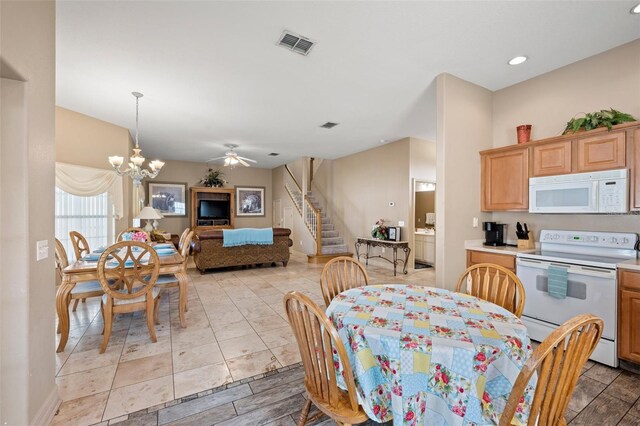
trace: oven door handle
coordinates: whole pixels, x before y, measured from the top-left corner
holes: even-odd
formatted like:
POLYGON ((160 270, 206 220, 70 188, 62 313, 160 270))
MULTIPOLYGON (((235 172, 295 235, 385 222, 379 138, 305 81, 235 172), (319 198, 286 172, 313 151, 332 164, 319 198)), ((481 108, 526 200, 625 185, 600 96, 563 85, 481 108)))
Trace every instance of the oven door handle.
POLYGON ((572 265, 553 262, 532 260, 530 259, 517 259, 517 265, 519 266, 547 270, 551 265, 564 267, 568 268, 568 273, 577 275, 597 277, 607 279, 616 279, 616 271, 614 270, 593 267, 572 265))

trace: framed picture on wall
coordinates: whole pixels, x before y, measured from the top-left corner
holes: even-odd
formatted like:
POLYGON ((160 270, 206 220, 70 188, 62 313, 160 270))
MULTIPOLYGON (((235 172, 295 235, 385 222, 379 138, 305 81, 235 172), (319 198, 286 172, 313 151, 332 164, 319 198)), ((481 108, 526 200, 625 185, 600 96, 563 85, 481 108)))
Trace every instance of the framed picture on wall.
POLYGON ((265 216, 265 187, 253 187, 235 186, 236 214, 237 217, 256 217, 265 216))
POLYGON ((148 204, 159 211, 165 216, 170 216, 183 217, 187 215, 187 204, 186 195, 187 183, 147 182, 147 196, 148 204))

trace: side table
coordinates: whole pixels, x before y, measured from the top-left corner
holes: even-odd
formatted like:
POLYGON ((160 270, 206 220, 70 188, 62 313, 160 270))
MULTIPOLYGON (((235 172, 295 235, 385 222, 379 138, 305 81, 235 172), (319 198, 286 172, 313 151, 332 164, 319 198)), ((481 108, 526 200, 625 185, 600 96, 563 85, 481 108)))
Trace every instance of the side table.
POLYGON ((362 238, 357 238, 355 245, 356 257, 359 261, 360 256, 359 249, 361 245, 366 244, 367 248, 365 253, 364 253, 366 265, 368 265, 368 260, 371 258, 381 258, 393 264, 394 276, 396 276, 396 269, 398 262, 402 262, 404 266, 403 269, 403 273, 407 275, 407 264, 411 250, 408 245, 408 241, 399 241, 383 240, 372 238, 360 237, 362 238), (390 259, 381 255, 371 256, 370 253, 370 247, 378 247, 378 246, 392 249, 393 254, 393 258, 390 259), (398 249, 402 249, 405 254, 405 260, 398 259, 398 249))

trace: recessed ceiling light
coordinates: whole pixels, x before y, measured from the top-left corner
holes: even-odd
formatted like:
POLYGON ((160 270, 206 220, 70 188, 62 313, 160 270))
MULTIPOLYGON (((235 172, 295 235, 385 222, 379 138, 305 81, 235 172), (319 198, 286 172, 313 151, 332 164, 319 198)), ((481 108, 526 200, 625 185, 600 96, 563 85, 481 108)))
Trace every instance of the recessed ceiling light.
POLYGON ((635 14, 640 14, 640 3, 637 3, 630 11, 630 13, 635 14))
POLYGON ((510 65, 517 65, 521 64, 527 60, 528 58, 525 56, 517 56, 508 61, 509 66, 510 65))
POLYGON ((379 143, 382 144, 386 143, 388 141, 385 139, 380 139, 379 143))

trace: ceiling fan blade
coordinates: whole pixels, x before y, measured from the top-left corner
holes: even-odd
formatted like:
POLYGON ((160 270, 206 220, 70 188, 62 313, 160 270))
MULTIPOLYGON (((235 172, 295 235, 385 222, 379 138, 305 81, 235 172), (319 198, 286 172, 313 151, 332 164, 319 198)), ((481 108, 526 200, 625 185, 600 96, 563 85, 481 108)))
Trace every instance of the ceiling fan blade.
POLYGON ((224 156, 222 157, 212 158, 206 161, 209 162, 215 161, 227 158, 224 156))
POLYGON ((258 162, 255 160, 250 159, 245 157, 237 156, 237 158, 242 159, 249 162, 256 163, 258 162))
POLYGON ((238 158, 238 162, 244 166, 246 167, 250 167, 250 164, 246 162, 242 159, 239 156, 238 158))

